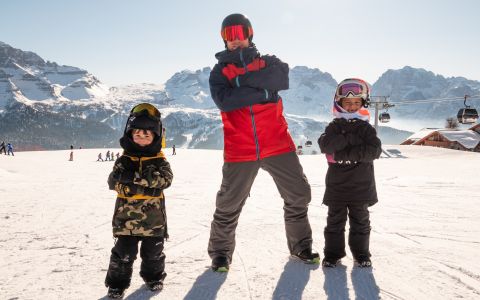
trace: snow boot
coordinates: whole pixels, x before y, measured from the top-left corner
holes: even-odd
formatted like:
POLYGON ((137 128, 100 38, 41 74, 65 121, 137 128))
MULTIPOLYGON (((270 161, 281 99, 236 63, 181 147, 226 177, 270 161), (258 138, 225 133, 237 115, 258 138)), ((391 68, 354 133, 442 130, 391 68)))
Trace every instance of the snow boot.
POLYGON ((212 261, 212 265, 211 266, 213 271, 218 272, 228 272, 229 268, 229 261, 227 257, 223 256, 217 256, 219 257, 215 257, 212 261))
POLYGON ((316 252, 312 252, 312 250, 311 248, 307 248, 303 250, 296 254, 292 254, 292 257, 299 259, 304 262, 308 264, 319 264, 320 262, 320 257, 318 253, 316 252))
POLYGON ((108 294, 107 294, 109 298, 114 299, 122 299, 124 295, 124 291, 126 290, 119 288, 115 288, 109 287, 108 290, 108 294))
POLYGON ((334 259, 325 257, 322 261, 322 266, 324 267, 331 268, 335 268, 338 262, 339 264, 340 260, 341 259, 334 259))
POLYGON ((361 257, 355 260, 357 266, 361 268, 365 268, 372 267, 372 263, 370 259, 371 258, 365 257, 361 257))
POLYGON ((163 282, 161 281, 154 281, 150 282, 146 282, 145 284, 146 286, 150 291, 157 292, 161 291, 163 288, 163 282))

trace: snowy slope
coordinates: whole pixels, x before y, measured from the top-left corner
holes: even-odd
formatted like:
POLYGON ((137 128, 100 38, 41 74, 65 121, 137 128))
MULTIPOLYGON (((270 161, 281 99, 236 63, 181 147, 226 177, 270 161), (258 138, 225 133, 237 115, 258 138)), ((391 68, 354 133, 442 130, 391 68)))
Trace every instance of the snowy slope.
MULTIPOLYGON (((166 245, 167 259, 165 289, 157 295, 145 290, 138 274, 140 261, 136 261, 131 287, 127 291, 126 299, 375 299, 478 299, 480 295, 480 265, 478 258, 480 239, 480 182, 477 177, 480 154, 428 147, 386 145, 386 155, 375 163, 377 185, 380 202, 371 208, 373 270, 354 268, 350 252, 340 267, 327 270, 289 260, 283 224, 282 202, 271 178, 264 171, 259 173, 241 217, 237 232, 237 246, 230 272, 226 274, 212 273, 208 268, 210 261, 206 251, 216 192, 221 182, 222 151, 208 150, 177 149, 177 156, 170 156, 171 149, 165 149, 175 175, 174 183, 166 192, 170 238, 166 245)), ((103 299, 106 292, 103 282, 113 241, 110 226, 115 194, 106 187, 106 179, 113 162, 95 162, 98 151, 105 153, 107 149, 75 150, 73 162, 67 162, 69 151, 20 152, 14 157, 0 155, 0 217, 2 228, 0 240, 0 299, 103 299)), ((322 205, 326 161, 322 155, 299 157, 312 187, 313 197, 309 213, 314 235, 314 248, 323 249, 323 229, 325 225, 326 207, 322 205)))

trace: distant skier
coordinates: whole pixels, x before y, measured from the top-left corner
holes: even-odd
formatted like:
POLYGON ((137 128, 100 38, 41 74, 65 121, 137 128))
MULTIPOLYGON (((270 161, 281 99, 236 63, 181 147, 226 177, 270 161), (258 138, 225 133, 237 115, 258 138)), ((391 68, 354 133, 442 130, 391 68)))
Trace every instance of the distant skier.
POLYGON ((172 147, 172 155, 176 155, 176 149, 174 144, 172 147))
POLYGON ((4 154, 7 155, 5 141, 1 141, 3 142, 0 144, 0 153, 3 149, 4 154))
POLYGON ((110 153, 109 149, 106 153, 105 161, 109 161, 110 159, 110 153))
POLYGON ((117 160, 120 156, 120 153, 118 152, 117 151, 116 158, 117 160))
POLYGON ((7 153, 8 155, 12 154, 10 155, 14 156, 13 147, 14 146, 10 143, 8 143, 7 146, 7 153))
POLYGON ((73 161, 73 151, 70 152, 69 161, 73 161))
POLYGON ((212 98, 221 112, 224 135, 224 160, 222 184, 216 198, 216 208, 211 226, 208 252, 212 260, 212 271, 228 272, 235 247, 235 231, 242 208, 249 194, 251 187, 260 168, 264 169, 272 176, 283 199, 287 246, 292 257, 299 259, 307 263, 319 263, 319 255, 312 250, 312 233, 308 217, 308 205, 311 200, 311 189, 295 151, 295 145, 288 131, 288 126, 283 113, 283 103, 277 91, 289 89, 289 66, 276 57, 268 55, 260 55, 252 41, 253 29, 248 18, 241 14, 231 14, 222 21, 221 34, 226 49, 214 55, 219 60, 210 73, 209 81, 212 98))
POLYGON ((124 135, 120 140, 120 144, 124 150, 124 154, 116 161, 108 179, 109 188, 118 192, 113 219, 113 235, 117 240, 111 252, 111 257, 105 283, 108 288, 108 296, 112 298, 121 298, 130 284, 133 268, 133 264, 138 252, 138 243, 141 242, 140 254, 142 261, 140 268, 140 274, 144 281, 147 288, 153 291, 160 291, 163 287, 163 281, 166 276, 165 269, 164 238, 168 238, 165 201, 163 190, 170 186, 173 178, 172 171, 161 150, 162 144, 160 112, 152 104, 142 103, 132 109, 125 128, 124 135))
POLYGON ((369 99, 369 86, 365 81, 358 79, 346 79, 337 86, 333 104, 334 120, 328 125, 318 141, 321 151, 327 155, 328 167, 325 181, 326 185, 323 202, 328 208, 327 224, 324 230, 325 244, 322 265, 326 267, 334 267, 345 255, 345 227, 348 215, 350 225, 348 243, 354 259, 359 267, 368 267, 372 265, 370 257, 369 244, 371 227, 370 226, 368 207, 378 202, 374 175, 373 160, 378 159, 381 153, 381 142, 377 136, 375 129, 369 124, 369 112, 365 107, 369 99))
POLYGON ((98 155, 97 162, 100 161, 104 162, 102 161, 104 161, 102 157, 102 153, 100 152, 98 155))

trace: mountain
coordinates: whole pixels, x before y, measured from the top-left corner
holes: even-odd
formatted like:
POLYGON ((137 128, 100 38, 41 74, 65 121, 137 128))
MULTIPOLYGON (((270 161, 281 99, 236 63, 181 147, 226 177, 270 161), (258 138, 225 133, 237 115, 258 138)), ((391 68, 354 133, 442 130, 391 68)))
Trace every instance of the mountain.
POLYGON ((289 76, 290 82, 290 89, 285 91, 281 91, 280 95, 285 99, 284 104, 285 111, 288 113, 309 116, 316 116, 320 115, 325 116, 331 116, 331 110, 333 98, 337 84, 337 83, 329 73, 322 72, 318 69, 313 69, 303 66, 296 66, 290 70, 289 76))
MULTIPOLYGON (((163 84, 136 84, 113 87, 108 87, 92 74, 82 69, 46 61, 33 52, 23 51, 0 42, 0 139, 8 140, 21 149, 64 149, 72 145, 86 147, 111 147, 117 145, 131 107, 139 102, 152 102, 161 109, 164 125, 167 129, 167 142, 181 147, 215 149, 223 148, 221 117, 211 98, 208 81, 211 68, 207 67, 196 71, 184 70, 176 73, 163 84)), ((447 117, 455 115, 457 110, 463 106, 463 101, 408 105, 402 105, 402 101, 407 100, 454 97, 480 94, 480 82, 460 77, 446 78, 423 69, 405 67, 399 70, 387 70, 372 86, 373 95, 390 95, 389 101, 397 105, 388 111, 393 119, 422 119, 443 120, 447 117)), ((316 140, 331 118, 331 103, 337 82, 329 73, 303 66, 296 66, 290 70, 290 89, 279 93, 284 99, 285 114, 292 135, 297 145, 304 145, 306 141, 312 141, 312 151, 318 151, 316 140)), ((378 130, 383 143, 394 144, 399 143, 409 136, 411 132, 383 126, 378 130)))
POLYGON ((175 105, 180 105, 185 107, 198 108, 214 108, 216 107, 211 98, 209 87, 209 76, 211 68, 207 67, 200 70, 194 71, 194 72, 187 70, 175 73, 165 84, 165 90, 169 97, 173 99, 175 105))
MULTIPOLYGON (((467 79, 463 77, 454 77, 446 78, 441 75, 436 75, 432 72, 419 68, 414 68, 407 66, 398 70, 388 70, 373 84, 372 89, 374 95, 390 96, 390 101, 397 106, 389 112, 392 117, 404 117, 414 119, 439 119, 444 120, 448 117, 454 117, 459 109, 464 107, 463 100, 432 103, 412 104, 402 104, 403 101, 459 97, 464 97, 464 95, 476 96, 480 95, 480 82, 467 79)), ((478 102, 469 104, 478 104, 478 102)))
POLYGON ((62 106, 67 103, 71 103, 76 101, 83 102, 104 97, 108 94, 108 89, 96 77, 84 70, 75 67, 67 66, 61 66, 54 62, 45 61, 35 53, 31 52, 26 52, 12 47, 0 41, 0 109, 16 102, 27 104, 49 104, 54 107, 62 106))

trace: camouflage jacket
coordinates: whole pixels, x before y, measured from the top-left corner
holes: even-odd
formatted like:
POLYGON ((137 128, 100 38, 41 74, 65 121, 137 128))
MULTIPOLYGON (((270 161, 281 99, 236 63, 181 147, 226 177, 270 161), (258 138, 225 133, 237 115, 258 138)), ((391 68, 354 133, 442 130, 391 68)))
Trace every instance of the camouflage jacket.
POLYGON ((112 223, 114 236, 124 235, 143 236, 161 236, 168 237, 167 228, 167 220, 163 190, 171 185, 173 177, 172 171, 162 152, 153 157, 137 157, 124 154, 116 160, 112 171, 109 176, 108 180, 109 188, 118 192, 112 223))

